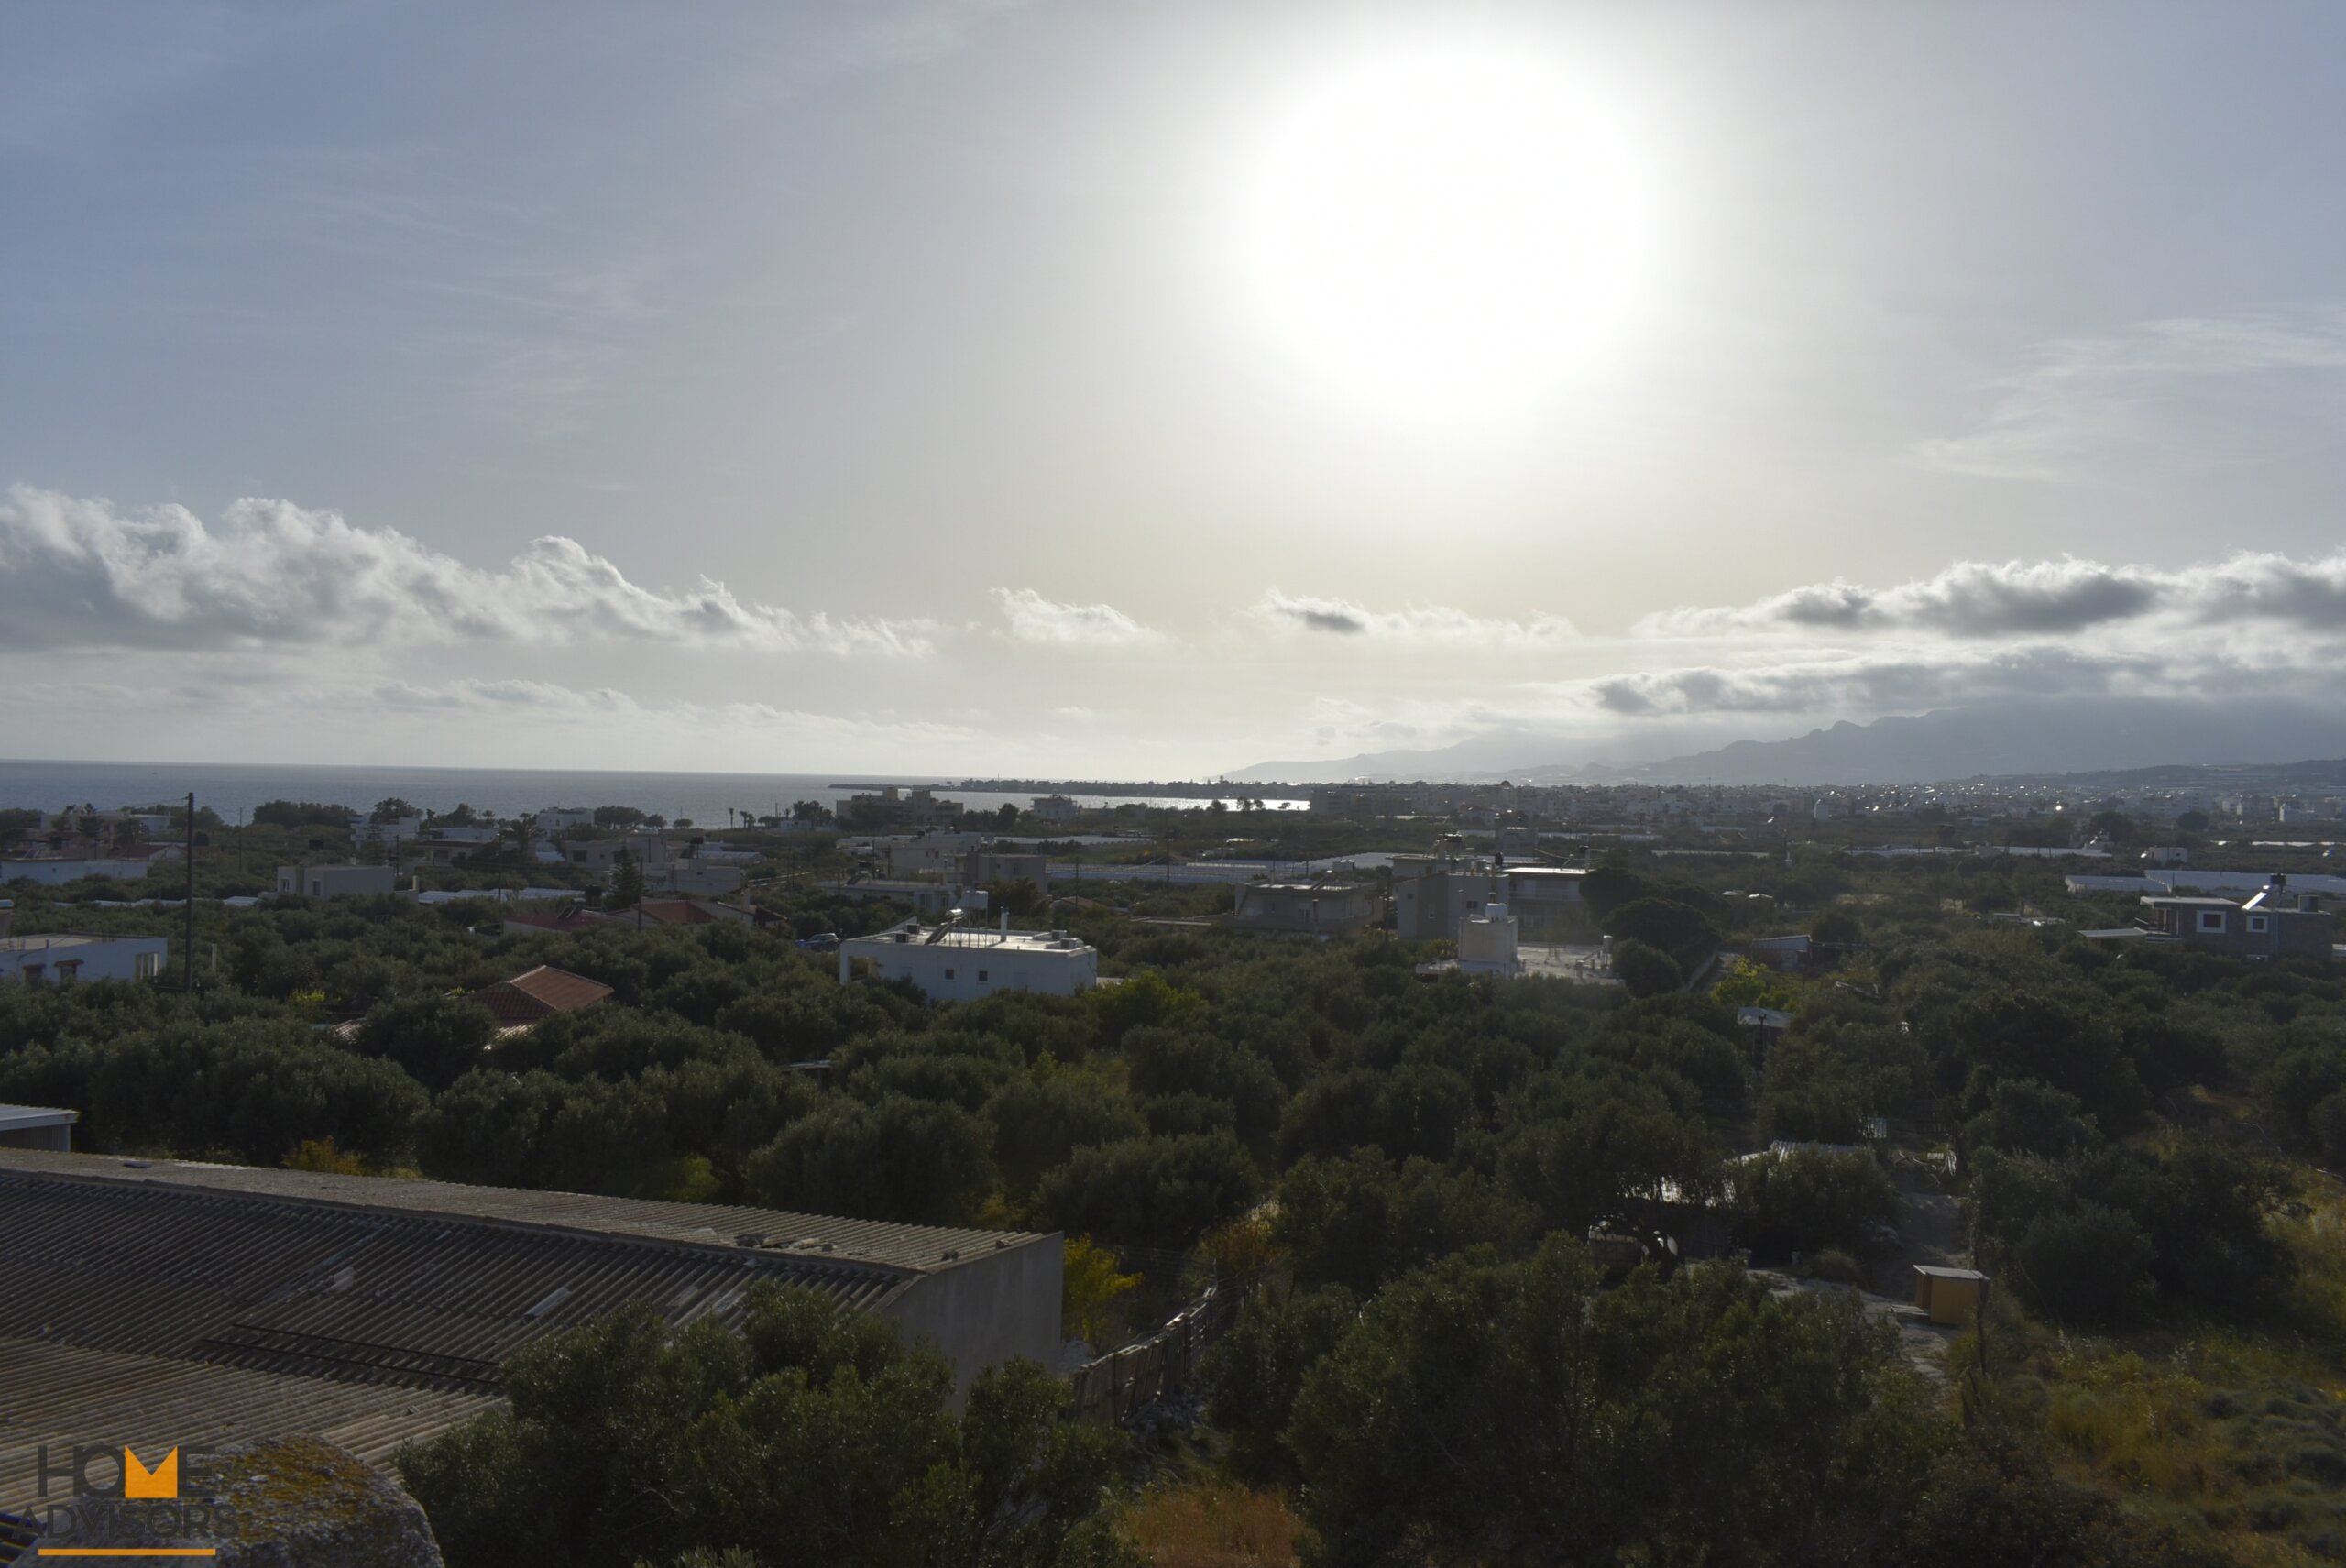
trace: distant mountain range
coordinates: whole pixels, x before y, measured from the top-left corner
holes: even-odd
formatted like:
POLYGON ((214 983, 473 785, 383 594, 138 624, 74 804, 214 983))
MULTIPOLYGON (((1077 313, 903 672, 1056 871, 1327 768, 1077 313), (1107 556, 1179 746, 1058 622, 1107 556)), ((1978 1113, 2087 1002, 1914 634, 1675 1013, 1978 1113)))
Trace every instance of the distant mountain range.
POLYGON ((2346 756, 2346 704, 2333 710, 2290 704, 2132 698, 2025 701, 1883 718, 1865 724, 1845 721, 1779 741, 1743 740, 1713 750, 1629 762, 1571 756, 1563 743, 1518 731, 1482 736, 1439 750, 1383 751, 1329 761, 1266 762, 1230 773, 1233 780, 1296 783, 1412 780, 1564 784, 1888 784, 1992 776, 2102 773, 2174 766, 2203 766, 2346 756))

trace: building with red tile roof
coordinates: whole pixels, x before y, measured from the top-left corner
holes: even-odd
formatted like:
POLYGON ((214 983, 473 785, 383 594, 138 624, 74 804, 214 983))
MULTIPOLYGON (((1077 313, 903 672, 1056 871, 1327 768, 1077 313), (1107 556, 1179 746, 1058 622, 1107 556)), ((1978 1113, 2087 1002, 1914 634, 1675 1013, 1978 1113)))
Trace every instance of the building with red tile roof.
POLYGON ((506 1026, 528 1026, 554 1014, 586 1007, 612 995, 612 988, 593 980, 550 966, 542 965, 524 973, 483 989, 477 996, 506 1026))

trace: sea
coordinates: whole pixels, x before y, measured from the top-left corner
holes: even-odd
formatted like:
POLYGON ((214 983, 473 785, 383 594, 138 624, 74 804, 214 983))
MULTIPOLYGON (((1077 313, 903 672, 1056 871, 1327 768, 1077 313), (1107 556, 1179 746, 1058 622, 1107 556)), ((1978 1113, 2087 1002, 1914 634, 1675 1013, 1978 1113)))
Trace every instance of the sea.
MULTIPOLYGON (((280 798, 345 806, 363 812, 394 796, 434 813, 467 804, 478 813, 509 817, 546 808, 623 806, 705 828, 760 816, 786 814, 794 802, 811 799, 835 808, 847 795, 882 786, 928 787, 971 808, 992 811, 1007 802, 1026 808, 1034 794, 966 792, 931 776, 713 773, 364 766, 26 761, 0 759, 0 809, 34 808, 51 811, 85 804, 104 809, 179 803, 190 793, 227 822, 240 822, 260 803, 280 798)), ((1092 807, 1135 803, 1166 809, 1203 809, 1205 798, 1070 794, 1070 798, 1092 807)), ((1264 799, 1273 809, 1303 809, 1304 799, 1264 799)))

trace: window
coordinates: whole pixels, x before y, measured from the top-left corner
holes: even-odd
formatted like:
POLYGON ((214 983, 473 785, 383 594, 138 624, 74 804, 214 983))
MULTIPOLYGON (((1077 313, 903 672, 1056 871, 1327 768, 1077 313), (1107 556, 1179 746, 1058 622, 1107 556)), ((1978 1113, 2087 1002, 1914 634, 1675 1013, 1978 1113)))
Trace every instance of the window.
POLYGON ((2252 914, 2247 916, 2247 930, 2252 934, 2264 934, 2270 930, 2270 916, 2263 914, 2252 914))
POLYGON ((2198 919, 2198 931, 2204 933, 2223 933, 2226 929, 2226 916, 2224 912, 2216 910, 2200 910, 2198 919))
POLYGON ((82 960, 60 960, 56 964, 57 975, 57 982, 61 985, 71 985, 77 981, 82 960))
POLYGON ((956 970, 952 968, 947 968, 944 971, 944 979, 949 981, 956 978, 956 970))
POLYGON ((980 970, 977 975, 977 979, 980 983, 986 983, 989 979, 988 971, 984 970, 980 970))
POLYGON ((153 979, 159 971, 160 955, 150 952, 141 952, 134 956, 134 978, 140 980, 153 979))
POLYGON ((42 964, 27 963, 23 966, 21 971, 27 984, 38 983, 42 981, 46 966, 42 964))

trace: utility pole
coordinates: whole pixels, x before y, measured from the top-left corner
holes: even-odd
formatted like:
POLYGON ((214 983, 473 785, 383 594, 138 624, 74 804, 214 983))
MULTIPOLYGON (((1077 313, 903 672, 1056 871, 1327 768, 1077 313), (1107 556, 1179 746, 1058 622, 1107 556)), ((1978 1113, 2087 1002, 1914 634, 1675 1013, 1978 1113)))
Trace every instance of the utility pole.
POLYGON ((186 797, 184 914, 183 988, 189 993, 192 994, 195 948, 194 859, 195 839, 195 795, 192 790, 186 797))

